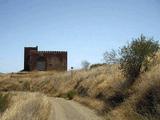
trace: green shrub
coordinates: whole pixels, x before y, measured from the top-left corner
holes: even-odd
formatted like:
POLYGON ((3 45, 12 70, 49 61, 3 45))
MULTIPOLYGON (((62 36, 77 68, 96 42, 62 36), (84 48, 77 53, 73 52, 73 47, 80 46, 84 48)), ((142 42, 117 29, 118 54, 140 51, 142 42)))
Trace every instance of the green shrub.
POLYGON ((0 93, 0 113, 4 112, 8 106, 9 102, 9 95, 8 94, 4 94, 0 93))
POLYGON ((159 46, 158 41, 154 41, 153 38, 146 38, 145 36, 141 35, 139 38, 135 39, 129 44, 128 45, 123 47, 120 52, 121 57, 120 60, 120 67, 128 81, 129 81, 129 84, 133 83, 135 79, 139 76, 141 72, 146 72, 144 71, 148 70, 148 69, 151 59, 153 59, 155 55, 159 48, 159 46), (142 69, 143 67, 143 71, 142 69))
POLYGON ((70 100, 72 100, 76 94, 76 91, 72 90, 67 93, 67 98, 70 100))

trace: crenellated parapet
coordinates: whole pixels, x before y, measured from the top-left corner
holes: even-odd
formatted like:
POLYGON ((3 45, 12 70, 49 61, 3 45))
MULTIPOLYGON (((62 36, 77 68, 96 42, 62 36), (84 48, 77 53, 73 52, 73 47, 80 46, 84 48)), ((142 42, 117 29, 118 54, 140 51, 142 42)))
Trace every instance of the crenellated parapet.
POLYGON ((38 53, 49 54, 67 54, 67 51, 38 51, 38 53))

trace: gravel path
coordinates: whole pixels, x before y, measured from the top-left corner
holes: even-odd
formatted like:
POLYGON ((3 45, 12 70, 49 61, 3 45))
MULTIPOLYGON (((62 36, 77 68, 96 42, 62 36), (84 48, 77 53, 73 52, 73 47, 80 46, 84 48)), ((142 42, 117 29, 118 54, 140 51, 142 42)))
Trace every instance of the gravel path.
POLYGON ((60 98, 51 98, 52 105, 51 108, 51 114, 50 112, 49 120, 102 120, 102 118, 96 115, 95 111, 92 110, 88 108, 83 106, 80 104, 76 102, 67 100, 60 98))

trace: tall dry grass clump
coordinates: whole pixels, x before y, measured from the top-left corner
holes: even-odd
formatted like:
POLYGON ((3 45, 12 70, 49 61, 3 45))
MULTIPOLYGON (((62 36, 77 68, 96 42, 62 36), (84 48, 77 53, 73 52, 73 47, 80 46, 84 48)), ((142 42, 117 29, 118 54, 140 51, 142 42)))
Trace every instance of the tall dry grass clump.
POLYGON ((0 91, 0 114, 1 116, 3 112, 7 109, 9 105, 9 101, 10 97, 9 94, 1 93, 0 91))
POLYGON ((1 119, 2 120, 48 120, 48 118, 50 110, 50 102, 48 98, 41 94, 37 93, 31 93, 25 92, 17 93, 11 92, 13 93, 10 93, 12 97, 11 97, 10 101, 10 105, 6 111, 2 114, 1 119))

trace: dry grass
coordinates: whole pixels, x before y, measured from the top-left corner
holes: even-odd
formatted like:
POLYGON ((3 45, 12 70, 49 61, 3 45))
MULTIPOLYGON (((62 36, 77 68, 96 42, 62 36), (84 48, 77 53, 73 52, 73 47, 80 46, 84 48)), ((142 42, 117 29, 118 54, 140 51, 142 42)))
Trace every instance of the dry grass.
POLYGON ((72 76, 70 71, 68 72, 57 73, 53 71, 47 72, 38 72, 24 73, 20 73, 8 74, 0 78, 0 91, 23 91, 40 92, 44 93, 50 96, 62 96, 72 90, 76 92, 79 97, 80 98, 74 99, 92 108, 96 108, 99 111, 105 111, 104 107, 104 103, 103 99, 113 95, 120 87, 124 80, 123 77, 118 69, 118 65, 110 66, 105 65, 107 66, 103 66, 89 70, 83 70, 73 71, 72 76), (94 98, 94 103, 93 101, 94 98))
POLYGON ((72 75, 71 76, 71 72, 58 73, 54 72, 38 72, 19 74, 9 74, 5 76, 0 78, 0 91, 30 91, 34 92, 39 91, 37 92, 42 92, 49 95, 56 96, 66 93, 74 89, 75 90, 81 95, 84 96, 86 95, 91 97, 95 97, 99 95, 99 93, 105 94, 106 92, 104 91, 108 90, 113 91, 113 89, 117 89, 122 84, 124 80, 123 77, 117 67, 117 65, 113 66, 104 66, 93 69, 87 71, 83 70, 73 71, 72 75))
MULTIPOLYGON (((54 71, 46 72, 37 72, 8 74, 6 75, 0 76, 0 91, 22 91, 41 92, 46 94, 50 96, 55 96, 62 97, 70 91, 75 91, 76 95, 73 99, 92 108, 97 110, 98 112, 106 114, 106 119, 109 120, 159 120, 160 112, 160 80, 160 64, 159 66, 160 60, 160 55, 157 55, 156 60, 152 66, 150 71, 142 74, 135 82, 130 88, 124 89, 125 78, 123 76, 121 72, 118 68, 118 65, 105 65, 88 70, 79 70, 71 72, 72 71, 66 72, 58 73, 54 71)), ((14 107, 9 108, 11 109, 9 113, 5 112, 3 117, 8 114, 8 116, 14 115, 15 116, 21 114, 23 116, 26 111, 30 109, 36 110, 40 103, 36 102, 34 108, 27 108, 28 104, 31 104, 36 101, 36 97, 35 99, 27 100, 28 101, 23 100, 23 95, 19 97, 23 102, 22 106, 18 108, 20 112, 11 114, 14 107)), ((40 115, 41 111, 35 113, 40 115)), ((45 102, 43 104, 47 105, 49 104, 45 102)), ((36 117, 36 115, 34 119, 38 119, 36 117)))
POLYGON ((94 98, 86 97, 75 96, 74 99, 76 101, 80 103, 93 109, 97 111, 98 113, 103 114, 102 112, 104 112, 102 110, 106 107, 104 101, 100 100, 94 98))
POLYGON ((37 93, 19 92, 21 93, 10 92, 12 93, 8 93, 12 96, 10 102, 10 107, 2 114, 1 119, 2 120, 47 120, 49 115, 50 109, 50 103, 48 99, 48 98, 41 94, 37 93))
POLYGON ((140 77, 128 91, 129 97, 119 106, 113 109, 107 115, 107 120, 159 120, 160 118, 160 74, 159 76, 160 70, 160 65, 156 65, 152 70, 140 76, 140 77))

